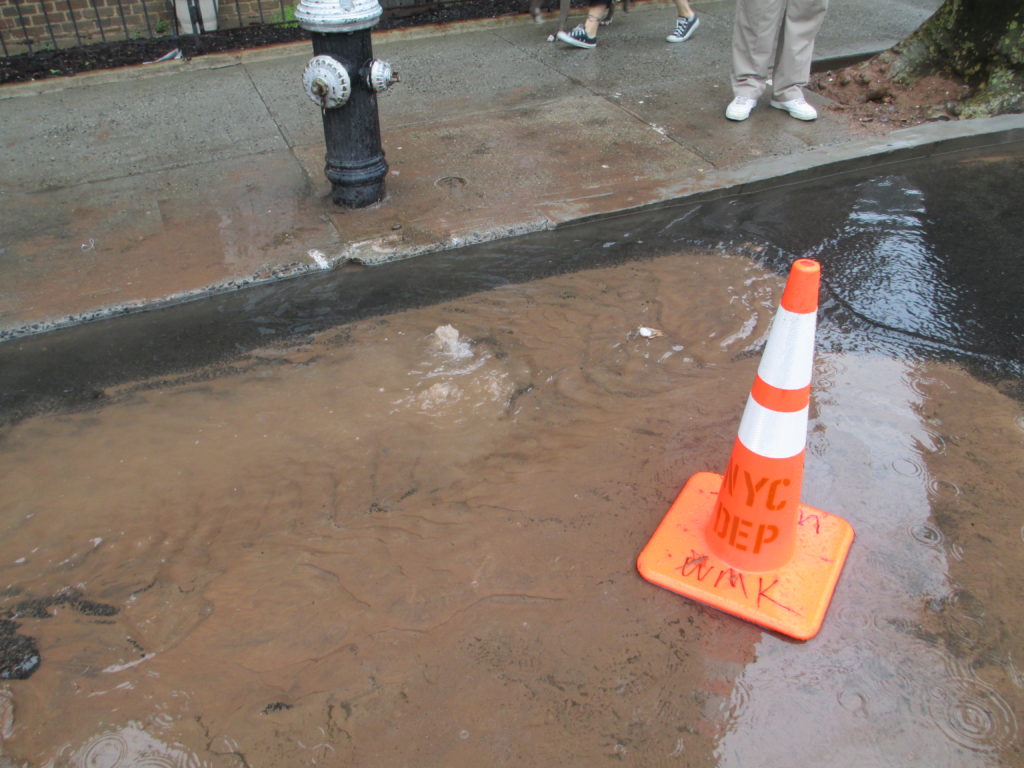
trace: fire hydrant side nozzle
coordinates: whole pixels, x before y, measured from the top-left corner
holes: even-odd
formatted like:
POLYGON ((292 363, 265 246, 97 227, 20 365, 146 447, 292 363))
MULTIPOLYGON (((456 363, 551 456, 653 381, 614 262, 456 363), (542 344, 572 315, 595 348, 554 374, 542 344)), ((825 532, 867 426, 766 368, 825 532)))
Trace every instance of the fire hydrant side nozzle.
POLYGON ((319 55, 309 60, 303 73, 303 85, 308 96, 323 110, 344 106, 350 98, 352 90, 351 78, 343 65, 331 56, 319 55))
POLYGON ((386 90, 399 79, 388 63, 373 58, 370 30, 379 20, 383 12, 377 0, 301 0, 294 15, 302 27, 312 32, 313 56, 303 72, 303 86, 309 98, 321 108, 326 144, 325 174, 331 183, 334 203, 348 207, 363 207, 381 201, 384 196, 384 183, 388 168, 381 145, 376 94, 386 90))
POLYGON ((377 59, 373 59, 367 63, 362 72, 368 85, 373 92, 381 93, 387 91, 391 86, 399 81, 398 73, 394 71, 392 67, 388 62, 377 59))

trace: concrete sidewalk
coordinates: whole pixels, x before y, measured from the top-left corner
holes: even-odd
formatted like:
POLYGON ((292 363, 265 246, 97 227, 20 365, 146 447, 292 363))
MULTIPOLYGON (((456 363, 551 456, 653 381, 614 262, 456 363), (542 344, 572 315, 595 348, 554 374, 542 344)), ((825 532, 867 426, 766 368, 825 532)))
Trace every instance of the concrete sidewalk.
MULTIPOLYGON (((984 122, 927 126, 868 141, 826 109, 817 122, 802 123, 763 103, 744 124, 725 121, 733 2, 697 0, 700 30, 684 45, 663 42, 675 19, 672 5, 653 1, 640 3, 601 31, 597 50, 583 51, 545 40, 556 26, 557 12, 539 26, 528 17, 374 34, 374 54, 392 64, 402 81, 379 99, 384 148, 390 168, 385 202, 371 208, 347 212, 332 205, 323 171, 323 134, 319 111, 301 89, 301 72, 312 51, 306 43, 232 55, 219 55, 0 88, 0 341, 78 322, 353 262, 375 264, 454 246, 554 227, 579 219, 736 187, 907 144, 996 129, 984 122)), ((834 3, 815 50, 819 60, 882 50, 914 29, 940 4, 939 0, 855 0, 834 3)))

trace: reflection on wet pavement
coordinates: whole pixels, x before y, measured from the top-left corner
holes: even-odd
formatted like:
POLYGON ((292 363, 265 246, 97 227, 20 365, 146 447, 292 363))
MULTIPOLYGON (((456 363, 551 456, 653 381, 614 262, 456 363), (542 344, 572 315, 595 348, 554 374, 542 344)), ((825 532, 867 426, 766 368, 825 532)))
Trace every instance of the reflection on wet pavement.
MULTIPOLYGON (((12 421, 1 430, 0 650, 30 637, 40 660, 29 676, 5 674, 0 686, 0 764, 43 766, 586 765, 616 759, 644 765, 1010 766, 1019 762, 1024 646, 1020 633, 1024 424, 1018 379, 999 365, 980 377, 970 356, 929 355, 928 341, 865 322, 853 296, 829 297, 819 335, 803 500, 851 521, 858 535, 820 636, 796 643, 652 586, 638 577, 633 561, 688 476, 724 468, 783 279, 738 251, 678 247, 654 258, 497 288, 428 306, 283 337, 208 367, 112 383, 90 409, 55 409, 12 421)), ((771 263, 773 251, 748 243, 745 249, 771 263)))
POLYGON ((1018 591, 1005 566, 1020 563, 1020 547, 998 539, 1012 528, 1010 506, 1003 515, 989 509, 1000 502, 991 489, 973 488, 985 475, 976 474, 969 453, 1019 455, 1024 441, 1010 429, 1021 406, 955 368, 939 365, 908 364, 884 358, 827 354, 819 357, 818 417, 812 426, 804 495, 855 517, 858 536, 826 625, 831 641, 809 643, 797 657, 774 643, 760 642, 757 662, 746 667, 740 679, 750 698, 749 710, 719 747, 720 765, 776 764, 795 757, 798 762, 820 759, 826 749, 833 765, 1012 765, 1019 738, 1015 708, 1021 704, 1020 684, 1014 678, 1012 658, 1024 649, 1011 635, 1018 610, 998 597, 1018 591), (956 509, 966 528, 955 531, 937 512, 945 505, 956 509), (968 483, 978 508, 970 515, 961 497, 968 483), (956 401, 970 401, 973 415, 957 414, 956 401), (997 430, 980 429, 972 421, 986 421, 997 430))

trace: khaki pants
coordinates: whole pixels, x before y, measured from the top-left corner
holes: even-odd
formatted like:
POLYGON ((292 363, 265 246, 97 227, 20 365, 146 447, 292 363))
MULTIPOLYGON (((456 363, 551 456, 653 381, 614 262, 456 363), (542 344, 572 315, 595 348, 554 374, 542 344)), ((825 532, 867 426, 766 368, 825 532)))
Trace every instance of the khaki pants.
POLYGON ((764 92, 770 67, 772 67, 773 99, 781 102, 803 97, 802 87, 808 82, 815 38, 824 19, 829 0, 737 0, 733 36, 733 66, 732 83, 734 95, 757 99, 764 92))

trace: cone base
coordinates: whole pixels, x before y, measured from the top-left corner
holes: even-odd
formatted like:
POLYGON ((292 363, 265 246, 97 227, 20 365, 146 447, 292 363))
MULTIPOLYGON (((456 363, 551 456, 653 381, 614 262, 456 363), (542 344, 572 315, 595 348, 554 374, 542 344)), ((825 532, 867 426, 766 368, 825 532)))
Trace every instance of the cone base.
POLYGON ((637 565, 642 576, 652 583, 775 631, 802 640, 810 639, 819 632, 854 536, 853 528, 843 519, 801 503, 795 554, 782 568, 761 572, 738 571, 712 554, 704 537, 723 481, 722 475, 704 472, 691 477, 638 557, 637 565))

